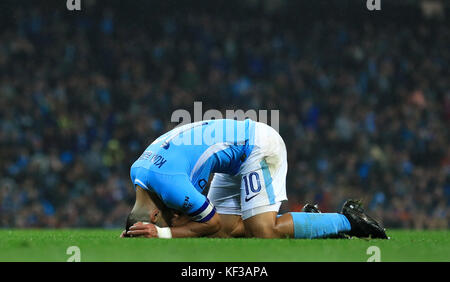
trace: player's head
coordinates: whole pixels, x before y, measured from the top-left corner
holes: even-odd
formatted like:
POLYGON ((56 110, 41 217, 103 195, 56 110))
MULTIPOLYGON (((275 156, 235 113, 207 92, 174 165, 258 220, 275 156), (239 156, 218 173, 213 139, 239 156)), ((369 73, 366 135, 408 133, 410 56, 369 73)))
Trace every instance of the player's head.
POLYGON ((185 223, 189 218, 166 206, 155 193, 150 192, 141 188, 142 187, 136 186, 136 201, 134 206, 127 218, 126 225, 127 232, 131 226, 138 222, 149 222, 154 224, 160 227, 168 227, 181 225, 185 223))
POLYGON ((126 229, 128 232, 129 227, 138 222, 148 222, 152 223, 161 227, 166 227, 170 225, 173 212, 172 210, 163 204, 156 194, 143 189, 136 185, 136 201, 134 206, 127 218, 126 225, 126 229))

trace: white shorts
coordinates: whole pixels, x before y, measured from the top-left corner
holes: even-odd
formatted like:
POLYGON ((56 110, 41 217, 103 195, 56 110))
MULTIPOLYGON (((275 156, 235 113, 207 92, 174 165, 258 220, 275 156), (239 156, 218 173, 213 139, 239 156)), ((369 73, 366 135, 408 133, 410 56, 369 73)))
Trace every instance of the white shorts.
POLYGON ((287 200, 286 191, 287 157, 286 147, 283 140, 276 130, 266 124, 257 122, 255 125, 255 142, 254 147, 251 153, 241 166, 239 172, 234 176, 221 173, 215 173, 208 193, 208 198, 216 208, 219 214, 228 214, 241 215, 244 220, 258 214, 270 211, 274 211, 278 212, 282 201, 287 200))

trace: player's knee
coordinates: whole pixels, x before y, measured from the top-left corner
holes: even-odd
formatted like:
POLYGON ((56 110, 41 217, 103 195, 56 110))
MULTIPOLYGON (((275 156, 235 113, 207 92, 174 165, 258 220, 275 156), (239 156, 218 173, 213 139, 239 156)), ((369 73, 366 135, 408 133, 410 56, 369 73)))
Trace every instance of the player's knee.
POLYGON ((267 224, 263 224, 261 225, 255 226, 249 230, 248 234, 246 234, 250 237, 259 238, 264 238, 268 239, 275 238, 280 238, 280 235, 276 226, 277 225, 267 224))
POLYGON ((208 234, 206 235, 210 235, 216 233, 220 231, 222 227, 222 224, 219 216, 217 215, 219 214, 215 214, 207 223, 209 227, 208 230, 208 234))
POLYGON ((276 212, 265 212, 248 218, 244 220, 244 224, 245 228, 246 236, 250 237, 261 238, 280 238, 281 236, 279 228, 277 227, 276 212))
POLYGON ((272 231, 274 230, 262 230, 264 231, 260 232, 255 236, 253 237, 257 238, 268 239, 279 238, 275 232, 272 231))

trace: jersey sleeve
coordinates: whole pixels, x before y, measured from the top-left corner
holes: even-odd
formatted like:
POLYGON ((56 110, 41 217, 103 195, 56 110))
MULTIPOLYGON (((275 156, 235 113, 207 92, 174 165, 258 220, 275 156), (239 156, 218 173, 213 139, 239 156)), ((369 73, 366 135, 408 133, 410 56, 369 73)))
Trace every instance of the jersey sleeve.
POLYGON ((130 177, 133 184, 133 186, 135 189, 137 184, 138 185, 143 188, 148 190, 147 175, 148 171, 144 168, 140 167, 136 167, 132 166, 132 167, 130 170, 130 177))
POLYGON ((205 199, 205 202, 196 210, 189 214, 191 217, 193 221, 202 222, 206 222, 210 220, 214 215, 216 213, 216 209, 209 201, 206 197, 202 195, 205 199))
POLYGON ((189 215, 193 221, 200 222, 205 222, 211 219, 216 212, 216 209, 210 201, 193 186, 187 175, 169 175, 159 174, 152 183, 152 187, 166 205, 171 208, 189 215))
POLYGON ((169 189, 165 189, 161 194, 163 200, 168 206, 183 212, 189 215, 193 221, 200 222, 205 222, 212 218, 216 212, 215 208, 206 197, 197 190, 188 179, 188 177, 183 175, 183 176, 172 177, 171 188, 169 189))

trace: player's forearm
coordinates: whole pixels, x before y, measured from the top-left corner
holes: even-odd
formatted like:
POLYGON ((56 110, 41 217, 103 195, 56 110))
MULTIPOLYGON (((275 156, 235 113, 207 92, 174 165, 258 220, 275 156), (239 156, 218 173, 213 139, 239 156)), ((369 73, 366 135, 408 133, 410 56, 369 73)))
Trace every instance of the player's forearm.
POLYGON ((171 227, 172 238, 177 238, 198 237, 202 237, 211 235, 219 231, 221 227, 219 215, 215 214, 209 221, 201 223, 202 222, 197 222, 191 221, 184 225, 175 227, 171 227))

